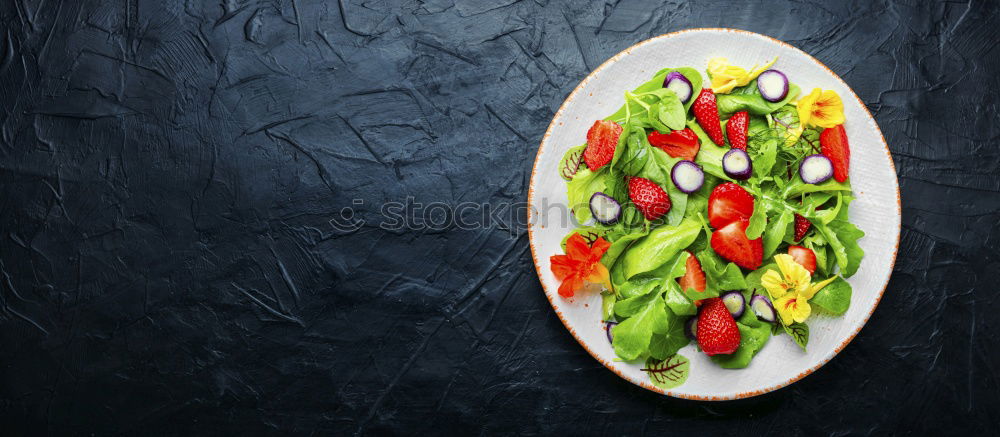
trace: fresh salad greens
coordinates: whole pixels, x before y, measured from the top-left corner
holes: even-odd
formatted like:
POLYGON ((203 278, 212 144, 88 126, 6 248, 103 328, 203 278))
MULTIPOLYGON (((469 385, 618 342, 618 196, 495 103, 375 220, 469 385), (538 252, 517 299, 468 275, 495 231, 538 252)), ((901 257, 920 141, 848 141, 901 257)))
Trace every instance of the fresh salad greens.
POLYGON ((673 387, 685 381, 689 361, 676 353, 694 340, 699 348, 723 368, 745 368, 772 336, 785 334, 805 351, 809 341, 808 319, 843 315, 850 306, 852 287, 844 279, 857 273, 864 253, 857 241, 865 234, 849 221, 849 208, 854 198, 848 177, 849 153, 840 98, 832 91, 814 90, 806 95, 779 70, 744 69, 714 57, 707 78, 691 67, 665 68, 633 90, 625 92, 623 106, 587 131, 587 143, 568 149, 558 167, 578 226, 563 240, 564 255, 552 256, 553 271, 563 283, 559 293, 568 298, 576 291, 566 284, 605 283, 602 310, 614 351, 621 360, 643 360, 653 383, 662 387, 673 387), (715 94, 710 87, 728 91, 715 94))

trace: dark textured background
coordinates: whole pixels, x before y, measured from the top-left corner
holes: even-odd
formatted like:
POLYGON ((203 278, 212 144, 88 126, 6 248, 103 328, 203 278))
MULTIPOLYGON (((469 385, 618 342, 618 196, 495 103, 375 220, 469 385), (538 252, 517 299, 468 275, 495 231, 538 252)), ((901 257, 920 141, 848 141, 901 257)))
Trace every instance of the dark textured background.
POLYGON ((303 434, 484 432, 641 434, 718 432, 807 434, 999 432, 1000 386, 999 318, 1000 120, 1000 5, 996 2, 709 2, 411 1, 103 1, 7 0, 0 2, 0 347, 0 434, 294 432, 303 434), (882 303, 855 341, 821 370, 788 388, 761 397, 728 403, 699 403, 662 397, 624 382, 586 354, 555 317, 536 279, 524 230, 510 221, 484 229, 390 232, 380 229, 379 207, 386 201, 488 202, 497 206, 524 199, 537 144, 558 105, 588 72, 619 51, 649 37, 689 27, 736 27, 774 36, 810 52, 844 78, 872 110, 893 152, 902 191, 903 223, 899 259, 882 303), (363 199, 359 214, 368 224, 356 232, 339 232, 329 222, 354 199, 363 199))

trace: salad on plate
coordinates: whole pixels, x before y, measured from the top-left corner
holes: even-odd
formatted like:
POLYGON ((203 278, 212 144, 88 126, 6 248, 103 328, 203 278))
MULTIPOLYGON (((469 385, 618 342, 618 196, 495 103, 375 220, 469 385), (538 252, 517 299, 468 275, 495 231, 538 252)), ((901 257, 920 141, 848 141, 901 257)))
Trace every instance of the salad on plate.
POLYGON ((849 175, 850 152, 841 98, 833 91, 816 88, 807 94, 775 65, 777 58, 748 70, 719 57, 708 60, 706 77, 692 67, 666 68, 624 95, 625 105, 602 120, 596 120, 586 133, 586 143, 567 150, 558 167, 577 226, 563 240, 563 253, 550 257, 552 272, 561 283, 557 293, 565 298, 602 289, 602 319, 614 353, 623 361, 643 361, 652 382, 666 389, 684 383, 688 361, 677 352, 692 342, 716 364, 724 368, 744 368, 774 335, 807 349, 811 319, 844 315, 850 305, 852 290, 846 279, 856 273, 864 254, 857 241, 865 234, 849 221, 848 211, 853 197, 849 175))

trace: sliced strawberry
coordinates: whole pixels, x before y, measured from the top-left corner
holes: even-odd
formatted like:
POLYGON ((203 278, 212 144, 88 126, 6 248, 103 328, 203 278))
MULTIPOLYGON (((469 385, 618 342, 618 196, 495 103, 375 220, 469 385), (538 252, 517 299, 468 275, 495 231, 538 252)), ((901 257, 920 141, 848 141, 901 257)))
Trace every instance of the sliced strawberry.
POLYGON ((817 265, 817 260, 815 254, 811 249, 805 247, 794 245, 788 247, 788 254, 798 263, 807 269, 811 275, 815 272, 817 265))
POLYGON ((585 162, 590 169, 594 171, 607 164, 612 160, 619 138, 623 128, 615 122, 603 120, 597 120, 587 132, 587 146, 584 151, 583 156, 585 162))
POLYGON ((726 182, 715 187, 710 195, 708 203, 708 218, 712 227, 718 229, 723 227, 735 221, 748 220, 753 213, 754 205, 754 201, 753 196, 740 186, 731 182, 726 182))
POLYGON ((794 225, 794 241, 800 241, 806 234, 810 230, 811 226, 811 222, 804 217, 796 213, 794 216, 795 220, 794 225))
POLYGON ((833 165, 834 175, 834 179, 839 182, 844 182, 848 179, 849 173, 849 168, 850 152, 848 140, 843 124, 830 128, 824 129, 820 135, 821 152, 830 159, 833 165))
POLYGON ((741 111, 734 114, 728 121, 726 125, 726 133, 731 146, 745 151, 747 148, 747 138, 749 122, 749 115, 747 111, 741 111))
POLYGON ((686 262, 686 271, 683 277, 678 278, 678 282, 682 290, 693 289, 699 292, 703 292, 706 287, 706 277, 698 259, 694 254, 688 251, 689 256, 686 262))
POLYGON ((694 114, 698 123, 716 145, 724 146, 724 139, 717 107, 716 97, 710 88, 703 88, 692 105, 694 114))
POLYGON ((713 250, 722 257, 735 263, 740 267, 752 270, 756 269, 761 265, 763 254, 762 239, 749 240, 745 233, 749 220, 733 221, 725 226, 713 232, 710 243, 713 250))
POLYGON ((697 322, 696 338, 699 346, 706 355, 731 354, 736 351, 740 344, 741 336, 737 325, 733 317, 720 298, 710 298, 705 300, 699 311, 697 322))
POLYGON ((651 145, 659 148, 672 157, 694 161, 700 147, 697 135, 689 127, 682 130, 678 130, 665 134, 655 131, 650 132, 647 138, 651 145))
POLYGON ((671 203, 667 194, 661 187, 651 180, 639 177, 631 177, 628 181, 628 187, 629 197, 646 219, 652 221, 661 217, 669 211, 671 207, 671 203))

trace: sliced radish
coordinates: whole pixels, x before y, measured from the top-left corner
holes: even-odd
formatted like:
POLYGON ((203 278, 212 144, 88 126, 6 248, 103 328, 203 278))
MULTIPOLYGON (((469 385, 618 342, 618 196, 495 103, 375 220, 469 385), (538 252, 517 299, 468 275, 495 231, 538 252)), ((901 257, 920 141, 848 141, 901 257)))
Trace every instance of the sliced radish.
POLYGON ((671 172, 671 178, 676 187, 681 191, 689 194, 694 192, 701 188, 704 182, 704 173, 700 166, 689 160, 681 160, 675 164, 671 172))
POLYGON ((732 148, 723 156, 722 163, 723 169, 726 175, 737 180, 745 180, 749 179, 752 173, 752 162, 750 157, 745 151, 738 148, 732 148))
POLYGON ((609 343, 613 343, 613 339, 612 328, 618 324, 618 322, 608 321, 610 322, 606 322, 606 335, 609 342, 609 343))
POLYGON ((757 79, 758 89, 764 99, 770 102, 778 102, 784 99, 787 95, 789 91, 789 83, 787 78, 781 71, 771 69, 764 72, 759 75, 757 79))
POLYGON ((732 316, 736 319, 740 318, 743 314, 745 310, 746 304, 745 298, 743 296, 742 292, 738 291, 729 291, 721 295, 722 301, 732 316))
POLYGON ((815 154, 805 157, 800 165, 799 171, 802 181, 809 184, 818 184, 830 179, 833 175, 833 165, 829 158, 821 154, 815 154))
POLYGON ((750 302, 750 306, 757 318, 766 322, 773 323, 777 321, 777 314, 769 298, 766 296, 758 294, 754 294, 751 298, 750 302))
POLYGON ((685 328, 684 331, 686 336, 690 339, 696 341, 697 327, 697 316, 693 317, 690 317, 685 324, 685 328))
POLYGON ((595 192, 590 199, 590 208, 593 215, 598 222, 607 225, 616 223, 621 213, 621 205, 613 198, 601 192, 595 192))
POLYGON ((687 103, 690 99, 693 92, 693 87, 689 80, 682 74, 678 72, 670 72, 665 78, 663 85, 666 88, 673 91, 681 101, 683 103, 687 103))

